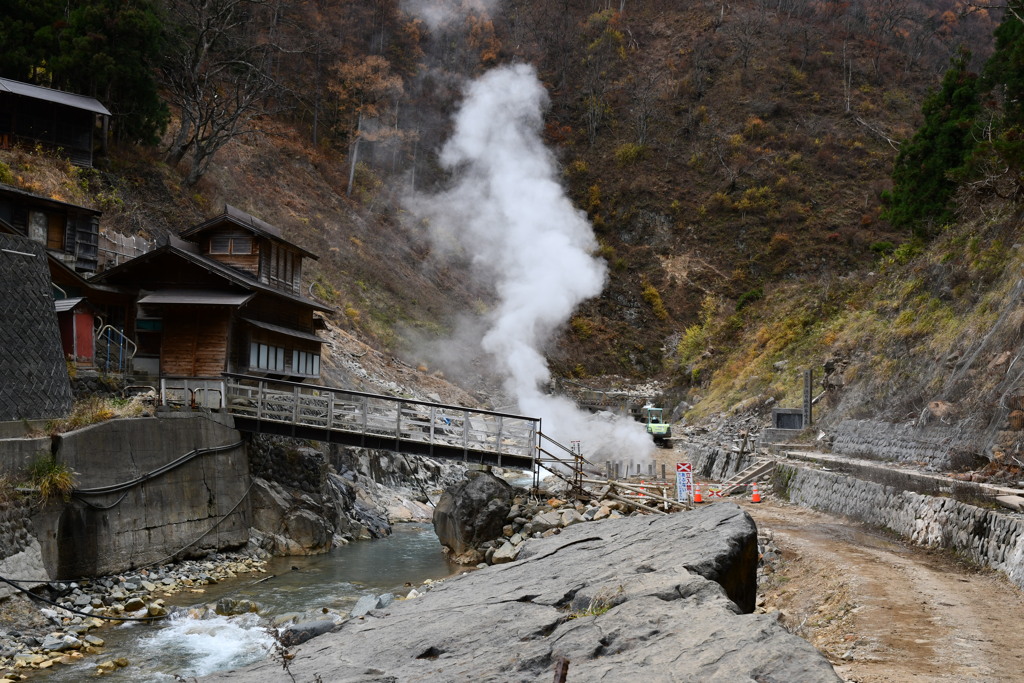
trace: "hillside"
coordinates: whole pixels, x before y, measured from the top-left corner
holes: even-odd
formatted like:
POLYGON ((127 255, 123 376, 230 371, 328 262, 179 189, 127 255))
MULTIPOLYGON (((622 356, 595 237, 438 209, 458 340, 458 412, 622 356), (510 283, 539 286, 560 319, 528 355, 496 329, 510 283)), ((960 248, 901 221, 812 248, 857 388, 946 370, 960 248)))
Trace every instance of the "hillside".
MULTIPOLYGON (((674 394, 698 406, 692 417, 797 397, 799 370, 833 359, 844 371, 844 390, 828 396, 835 416, 877 413, 896 420, 918 412, 931 401, 976 395, 977 382, 991 382, 965 369, 954 376, 939 371, 950 358, 968 358, 971 340, 1002 314, 996 303, 1012 288, 1016 255, 1013 208, 987 205, 924 251, 880 217, 898 144, 915 132, 922 103, 961 44, 969 45, 977 69, 990 52, 998 17, 953 1, 858 4, 783 0, 671 5, 652 1, 621 3, 619 12, 582 2, 447 5, 444 17, 423 12, 416 3, 379 3, 379 14, 361 13, 352 2, 323 10, 289 4, 293 27, 314 26, 331 48, 314 56, 336 61, 291 105, 253 117, 251 134, 239 136, 214 154, 209 170, 188 185, 189 158, 171 164, 166 153, 182 119, 172 106, 170 125, 157 148, 118 142, 96 172, 74 169, 33 149, 0 152, 11 183, 104 210, 104 228, 159 237, 218 211, 225 201, 281 227, 290 238, 322 256, 307 272, 309 293, 336 307, 333 323, 410 364, 480 386, 490 362, 445 342, 460 321, 494 310, 494 282, 471 278, 472 243, 444 252, 424 237, 428 226, 411 218, 406 200, 416 193, 434 193, 448 186, 436 155, 450 132, 463 84, 501 63, 534 64, 550 98, 542 131, 572 203, 588 216, 609 275, 601 296, 586 301, 545 349, 556 373, 598 385, 613 376, 675 384, 674 394), (352 97, 376 98, 374 107, 353 108, 352 97)), ((314 53, 304 50, 281 63, 281 79, 299 79, 314 53)))

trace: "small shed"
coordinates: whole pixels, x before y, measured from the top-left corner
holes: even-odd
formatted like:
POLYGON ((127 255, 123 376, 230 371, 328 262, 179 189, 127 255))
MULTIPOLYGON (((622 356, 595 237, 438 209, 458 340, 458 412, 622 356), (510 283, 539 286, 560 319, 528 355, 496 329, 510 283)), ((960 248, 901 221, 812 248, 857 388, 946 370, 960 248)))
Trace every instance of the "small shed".
POLYGON ((92 168, 96 128, 101 130, 101 146, 105 145, 111 112, 94 98, 6 79, 0 77, 0 146, 9 147, 19 141, 42 144, 50 148, 62 150, 74 165, 92 168))
POLYGON ((71 359, 80 366, 91 366, 94 361, 95 352, 94 335, 95 310, 84 297, 72 297, 54 300, 60 333, 62 349, 65 357, 71 359))
POLYGON ((40 243, 50 254, 59 259, 76 272, 88 274, 96 271, 98 263, 99 228, 100 211, 57 200, 30 192, 7 184, 0 183, 0 219, 9 225, 16 233, 40 243))

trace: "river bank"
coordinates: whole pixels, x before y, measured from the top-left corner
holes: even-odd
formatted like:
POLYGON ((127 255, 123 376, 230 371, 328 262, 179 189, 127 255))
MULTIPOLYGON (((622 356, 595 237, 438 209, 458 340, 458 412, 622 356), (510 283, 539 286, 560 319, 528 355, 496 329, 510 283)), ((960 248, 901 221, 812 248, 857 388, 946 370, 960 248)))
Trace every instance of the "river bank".
MULTIPOLYGON (((296 680, 350 681, 417 680, 534 681, 549 677, 559 660, 569 659, 569 676, 575 680, 631 680, 671 675, 712 680, 765 680, 838 681, 827 661, 806 642, 788 633, 773 616, 744 613, 737 605, 754 602, 758 558, 756 529, 751 519, 733 504, 724 503, 689 512, 668 515, 625 517, 569 526, 549 538, 531 538, 515 562, 490 566, 444 582, 422 598, 397 601, 344 623, 336 630, 295 649, 286 666, 296 680)), ((267 661, 233 672, 211 676, 203 680, 261 682, 281 676, 281 661, 267 661)))
MULTIPOLYGON (((0 623, 7 625, 0 632, 0 670, 6 679, 18 681, 35 671, 48 669, 58 664, 70 664, 88 655, 101 655, 105 643, 101 628, 131 620, 155 621, 169 616, 167 600, 182 592, 200 596, 212 585, 244 575, 264 574, 268 553, 255 548, 252 552, 215 553, 201 560, 191 560, 94 579, 84 579, 73 582, 52 582, 32 593, 48 601, 45 605, 22 594, 0 602, 0 623)), ((220 607, 223 612, 238 608, 225 604, 220 607)))

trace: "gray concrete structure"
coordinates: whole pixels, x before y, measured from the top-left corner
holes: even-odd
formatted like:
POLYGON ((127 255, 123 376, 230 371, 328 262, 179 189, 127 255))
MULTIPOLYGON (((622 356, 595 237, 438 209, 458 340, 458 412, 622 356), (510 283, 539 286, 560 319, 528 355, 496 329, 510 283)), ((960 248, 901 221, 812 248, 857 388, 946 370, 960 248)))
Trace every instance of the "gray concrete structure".
MULTIPOLYGON (((76 493, 69 502, 54 500, 33 507, 31 516, 21 518, 22 529, 6 531, 6 536, 22 538, 18 543, 0 541, 0 563, 27 549, 39 555, 18 563, 25 568, 43 566, 47 579, 68 579, 109 574, 164 561, 174 554, 179 559, 204 555, 208 552, 244 545, 249 539, 250 515, 248 496, 250 485, 248 458, 240 434, 231 426, 230 417, 199 413, 179 413, 160 417, 111 420, 53 438, 52 450, 55 459, 75 471, 76 493), (36 541, 35 551, 25 531, 36 541)), ((31 458, 51 452, 50 438, 0 440, 0 471, 17 471, 31 458)))

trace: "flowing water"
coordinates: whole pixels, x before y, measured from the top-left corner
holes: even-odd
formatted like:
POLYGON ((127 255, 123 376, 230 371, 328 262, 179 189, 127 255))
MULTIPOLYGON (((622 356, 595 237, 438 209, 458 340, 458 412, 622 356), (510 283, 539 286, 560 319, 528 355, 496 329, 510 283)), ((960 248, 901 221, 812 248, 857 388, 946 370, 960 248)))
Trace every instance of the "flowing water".
POLYGON ((294 612, 307 612, 326 608, 349 611, 362 595, 390 592, 402 597, 425 580, 450 576, 460 568, 447 562, 441 552, 440 545, 429 524, 395 524, 391 537, 354 543, 320 556, 274 558, 267 564, 267 574, 252 575, 207 587, 204 594, 181 593, 165 600, 168 605, 205 605, 224 597, 252 600, 260 605, 260 614, 198 619, 183 616, 151 624, 129 624, 92 632, 106 640, 104 652, 74 665, 54 667, 44 680, 78 682, 92 675, 98 662, 124 656, 132 665, 102 678, 111 681, 174 681, 176 675, 186 679, 249 664, 266 658, 275 643, 266 630, 269 617, 294 612))

